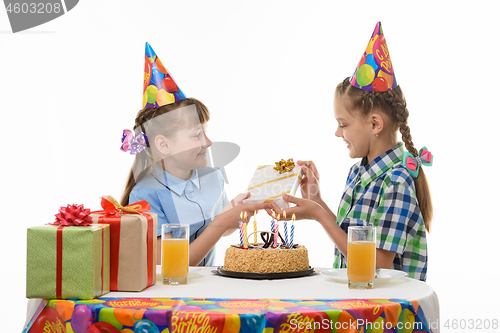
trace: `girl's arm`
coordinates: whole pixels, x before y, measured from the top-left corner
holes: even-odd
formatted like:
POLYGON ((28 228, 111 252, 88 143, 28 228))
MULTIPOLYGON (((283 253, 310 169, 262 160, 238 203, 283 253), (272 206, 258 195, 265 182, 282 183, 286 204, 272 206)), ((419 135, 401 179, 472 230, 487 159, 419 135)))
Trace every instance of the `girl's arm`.
POLYGON ((270 204, 266 203, 260 204, 240 204, 219 214, 198 237, 189 245, 189 266, 196 266, 204 259, 211 249, 215 246, 218 241, 228 230, 237 229, 240 218, 240 213, 243 211, 251 212, 270 208, 270 204))
POLYGON ((396 253, 394 252, 389 251, 381 249, 377 249, 376 252, 376 266, 380 268, 382 268, 391 269, 396 253))
MULTIPOLYGON (((336 221, 331 218, 333 213, 326 211, 322 212, 318 210, 318 214, 317 220, 322 226, 325 230, 331 239, 346 258, 347 258, 347 248, 348 240, 347 233, 337 225, 336 221)), ((376 265, 377 267, 390 269, 394 260, 395 254, 397 253, 381 249, 376 249, 376 265)))
MULTIPOLYGON (((294 213, 297 220, 304 219, 310 219, 318 221, 322 226, 330 238, 336 245, 339 250, 346 256, 347 252, 347 234, 336 224, 336 215, 325 205, 325 207, 318 202, 288 195, 284 195, 283 198, 284 201, 296 204, 296 206, 286 209, 288 221, 294 213)), ((271 202, 272 210, 283 216, 282 211, 276 204, 275 202, 271 202)), ((268 209, 267 212, 271 215, 272 211, 268 209)))
MULTIPOLYGON (((242 203, 243 200, 248 198, 250 196, 250 192, 245 192, 247 193, 242 193, 238 195, 229 203, 222 209, 221 213, 223 213, 236 206, 242 203)), ((230 235, 239 228, 237 227, 235 228, 231 228, 226 231, 223 235, 225 237, 230 235)))
MULTIPOLYGON (((294 213, 297 219, 310 219, 318 221, 322 226, 330 238, 345 257, 347 258, 347 234, 336 222, 336 216, 325 204, 324 206, 320 203, 287 195, 283 196, 284 201, 296 204, 297 206, 287 209, 287 218, 290 218, 294 213)), ((380 249, 376 249, 376 267, 391 269, 396 253, 380 249)), ((278 214, 282 216, 282 211, 273 201, 272 205, 272 209, 278 214)), ((271 214, 270 210, 266 211, 271 214)))
MULTIPOLYGON (((321 215, 325 215, 325 213, 319 212, 319 216, 317 220, 323 227, 331 239, 342 253, 346 259, 347 257, 347 248, 348 240, 347 233, 337 225, 336 221, 332 223, 330 219, 332 212, 329 213, 325 211, 328 215, 327 217, 321 215)), ((397 253, 377 248, 376 251, 376 267, 390 269, 394 260, 396 254, 397 253)))
MULTIPOLYGON (((292 214, 296 214, 296 219, 312 219, 318 221, 322 226, 330 238, 347 259, 347 242, 348 244, 347 234, 336 222, 336 216, 326 205, 324 206, 320 203, 305 199, 298 198, 287 195, 283 196, 284 201, 296 204, 297 206, 287 209, 287 218, 290 218, 292 214)), ((381 249, 376 249, 376 267, 391 269, 396 253, 381 249)), ((278 214, 282 216, 282 211, 273 201, 272 205, 272 209, 278 214)), ((273 213, 269 210, 267 210, 269 214, 273 213)))
POLYGON ((324 201, 320 198, 317 202, 328 214, 335 222, 336 225, 336 216, 333 212, 324 201))
POLYGON ((304 161, 298 160, 297 163, 301 167, 303 174, 303 178, 300 184, 302 198, 308 199, 317 203, 336 221, 336 216, 333 212, 323 200, 321 196, 319 182, 319 173, 313 161, 304 161))

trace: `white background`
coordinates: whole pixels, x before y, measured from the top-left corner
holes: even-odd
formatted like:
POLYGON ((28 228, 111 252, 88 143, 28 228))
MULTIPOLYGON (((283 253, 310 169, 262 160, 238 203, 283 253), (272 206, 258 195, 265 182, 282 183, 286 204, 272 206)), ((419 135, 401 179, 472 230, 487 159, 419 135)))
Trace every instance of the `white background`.
MULTIPOLYGON (((241 147, 241 154, 227 168, 230 197, 244 191, 255 167, 283 158, 313 160, 320 170, 322 195, 331 208, 336 211, 349 168, 353 163, 342 140, 334 136, 333 96, 335 86, 353 71, 367 44, 377 21, 382 22, 397 78, 406 95, 410 112, 409 123, 417 149, 425 145, 435 154, 434 167, 425 169, 430 183, 435 210, 433 230, 428 237, 429 253, 428 282, 439 296, 442 324, 453 319, 500 319, 498 301, 498 275, 492 270, 497 261, 499 225, 497 198, 498 178, 496 170, 499 117, 498 88, 498 23, 494 2, 437 2, 361 1, 340 3, 328 1, 253 1, 248 4, 232 1, 137 1, 133 4, 116 0, 98 1, 82 0, 72 11, 53 21, 21 33, 12 34, 6 12, 0 8, 0 106, 2 130, 1 151, 2 266, 1 277, 2 293, 1 312, 2 332, 20 332, 25 316, 26 228, 53 221, 59 206, 78 202, 93 210, 99 209, 99 196, 109 194, 120 197, 133 158, 119 150, 122 130, 133 126, 135 114, 141 108, 145 41, 149 42, 186 95, 202 100, 212 111, 208 134, 212 141, 235 142, 241 147)), ((309 249, 311 266, 330 267, 333 260, 333 245, 316 221, 296 222, 295 240, 309 249)), ((238 241, 235 235, 218 243, 217 264, 222 264, 225 247, 238 241)), ((266 226, 269 220, 262 211, 258 222, 266 226)))

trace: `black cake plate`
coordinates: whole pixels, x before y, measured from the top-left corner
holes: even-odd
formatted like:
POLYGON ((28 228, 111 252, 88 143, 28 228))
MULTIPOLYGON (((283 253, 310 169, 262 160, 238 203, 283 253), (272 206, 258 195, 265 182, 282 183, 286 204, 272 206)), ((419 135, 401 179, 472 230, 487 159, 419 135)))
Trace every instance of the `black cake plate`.
POLYGON ((235 278, 256 279, 277 279, 294 278, 307 276, 314 273, 314 269, 311 267, 307 270, 302 271, 279 273, 249 273, 228 271, 222 269, 222 265, 216 268, 218 269, 213 271, 215 273, 222 276, 235 278))

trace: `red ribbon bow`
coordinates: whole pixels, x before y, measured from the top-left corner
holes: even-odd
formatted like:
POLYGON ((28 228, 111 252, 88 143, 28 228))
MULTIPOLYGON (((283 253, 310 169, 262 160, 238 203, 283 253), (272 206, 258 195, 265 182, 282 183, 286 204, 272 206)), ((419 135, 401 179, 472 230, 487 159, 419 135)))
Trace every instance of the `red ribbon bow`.
POLYGON ((98 214, 105 214, 107 218, 113 216, 118 217, 122 214, 138 214, 142 215, 142 212, 146 212, 152 209, 150 206, 144 199, 135 203, 126 206, 122 206, 114 197, 110 196, 103 196, 101 202, 101 206, 103 210, 91 212, 98 214))
POLYGON ((65 207, 60 206, 59 213, 55 215, 56 219, 55 223, 49 223, 50 225, 73 226, 87 226, 92 224, 92 219, 90 215, 90 209, 85 209, 83 205, 78 205, 74 204, 72 205, 68 205, 65 207))

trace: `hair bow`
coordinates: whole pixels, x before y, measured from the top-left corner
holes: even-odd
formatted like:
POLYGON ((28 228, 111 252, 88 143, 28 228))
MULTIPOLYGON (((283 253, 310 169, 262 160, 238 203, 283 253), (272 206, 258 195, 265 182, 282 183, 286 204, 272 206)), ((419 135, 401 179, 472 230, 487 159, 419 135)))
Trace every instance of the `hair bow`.
POLYGON ((124 152, 130 151, 129 152, 134 155, 139 153, 145 149, 147 140, 147 136, 141 132, 137 137, 133 136, 133 132, 129 130, 125 129, 123 133, 121 141, 122 141, 122 145, 120 149, 124 152))
POLYGON ((414 156, 408 152, 404 152, 403 159, 403 165, 409 172, 412 176, 417 177, 419 172, 420 165, 432 166, 433 160, 433 156, 431 152, 430 153, 425 146, 419 150, 418 156, 414 156))

